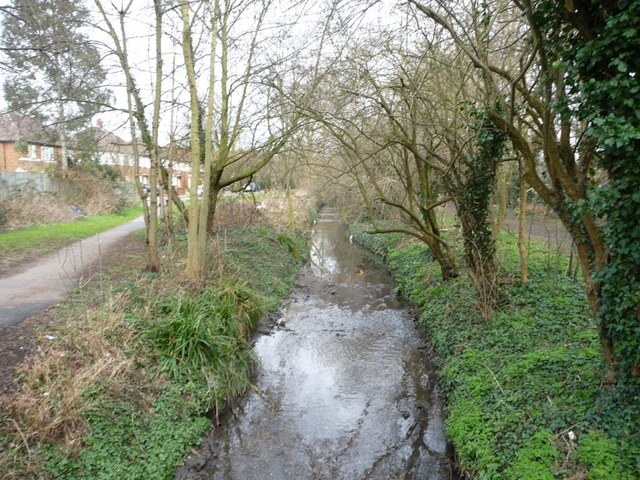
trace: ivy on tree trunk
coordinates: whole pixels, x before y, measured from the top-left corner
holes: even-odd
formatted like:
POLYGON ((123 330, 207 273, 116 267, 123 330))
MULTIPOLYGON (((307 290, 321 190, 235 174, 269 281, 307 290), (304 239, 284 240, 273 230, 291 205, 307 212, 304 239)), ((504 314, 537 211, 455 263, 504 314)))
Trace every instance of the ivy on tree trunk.
POLYGON ((536 12, 550 46, 557 55, 557 64, 566 70, 571 92, 563 108, 588 124, 587 139, 595 140, 598 167, 606 173, 607 179, 592 190, 589 202, 576 207, 593 211, 602 220, 606 255, 605 265, 591 265, 597 294, 596 316, 605 353, 613 370, 611 374, 623 383, 637 383, 640 378, 640 225, 640 164, 637 159, 640 148, 640 130, 637 113, 640 109, 640 56, 640 0, 630 0, 615 2, 602 2, 594 0, 578 0, 563 3, 544 0, 535 3, 536 12))
POLYGON ((490 201, 496 185, 497 169, 505 150, 506 134, 497 128, 485 113, 485 109, 472 108, 471 128, 476 134, 476 146, 474 154, 464 161, 466 168, 456 195, 456 205, 462 228, 466 262, 470 270, 472 281, 479 297, 482 312, 485 317, 489 317, 498 302, 497 267, 495 257, 496 248, 490 211, 490 201))

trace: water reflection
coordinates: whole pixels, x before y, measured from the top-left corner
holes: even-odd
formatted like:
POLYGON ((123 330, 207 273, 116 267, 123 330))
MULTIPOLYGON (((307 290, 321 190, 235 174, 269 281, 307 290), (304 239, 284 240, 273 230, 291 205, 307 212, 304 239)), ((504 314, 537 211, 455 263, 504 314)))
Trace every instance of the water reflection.
POLYGON ((330 278, 340 281, 352 279, 354 275, 360 272, 359 265, 363 260, 360 251, 345 240, 346 230, 344 225, 335 220, 338 215, 328 211, 321 217, 314 230, 312 246, 310 251, 311 267, 313 274, 319 277, 330 278))

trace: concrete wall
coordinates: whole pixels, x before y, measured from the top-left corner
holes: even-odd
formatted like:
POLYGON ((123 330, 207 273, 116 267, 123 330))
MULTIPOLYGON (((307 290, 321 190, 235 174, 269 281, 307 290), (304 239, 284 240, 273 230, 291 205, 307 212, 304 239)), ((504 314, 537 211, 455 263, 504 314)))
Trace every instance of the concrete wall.
MULTIPOLYGON (((0 202, 22 194, 37 193, 57 193, 64 197, 68 197, 78 193, 78 190, 81 186, 68 179, 61 179, 51 178, 43 173, 21 172, 0 172, 0 202)), ((133 184, 121 181, 113 184, 113 192, 114 196, 124 203, 132 204, 139 202, 139 198, 133 184)))
POLYGON ((43 173, 21 172, 0 172, 0 199, 6 199, 20 191, 51 192, 60 192, 62 187, 60 181, 54 179, 43 173))

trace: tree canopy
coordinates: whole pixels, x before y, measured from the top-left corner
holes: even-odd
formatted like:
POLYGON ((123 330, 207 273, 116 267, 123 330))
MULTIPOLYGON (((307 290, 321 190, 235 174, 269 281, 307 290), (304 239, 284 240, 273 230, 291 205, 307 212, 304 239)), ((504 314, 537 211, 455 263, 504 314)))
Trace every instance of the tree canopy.
POLYGON ((77 131, 86 125, 91 118, 110 99, 110 93, 103 86, 106 76, 101 64, 101 55, 98 48, 90 41, 87 29, 90 24, 90 13, 81 0, 13 0, 5 10, 1 41, 6 78, 4 86, 5 97, 11 109, 36 116, 57 127, 64 148, 68 132, 77 131))

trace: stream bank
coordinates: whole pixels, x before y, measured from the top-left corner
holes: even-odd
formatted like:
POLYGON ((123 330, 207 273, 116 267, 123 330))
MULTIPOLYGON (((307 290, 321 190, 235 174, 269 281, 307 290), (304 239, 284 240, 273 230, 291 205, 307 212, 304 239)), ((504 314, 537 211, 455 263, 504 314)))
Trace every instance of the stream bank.
POLYGON ((525 479, 585 478, 603 480, 630 480, 640 478, 640 399, 638 389, 633 387, 601 388, 605 370, 596 327, 580 284, 567 277, 568 257, 560 254, 557 262, 549 262, 545 241, 532 240, 529 251, 529 281, 524 286, 515 281, 520 269, 516 237, 503 233, 498 240, 504 302, 490 319, 482 318, 471 279, 464 274, 447 282, 442 282, 439 268, 425 244, 409 241, 401 235, 373 235, 365 233, 369 225, 361 224, 350 227, 354 240, 382 257, 397 282, 397 291, 420 309, 419 326, 426 331, 438 357, 440 367, 440 389, 446 405, 446 430, 455 448, 459 468, 466 478, 525 479))

